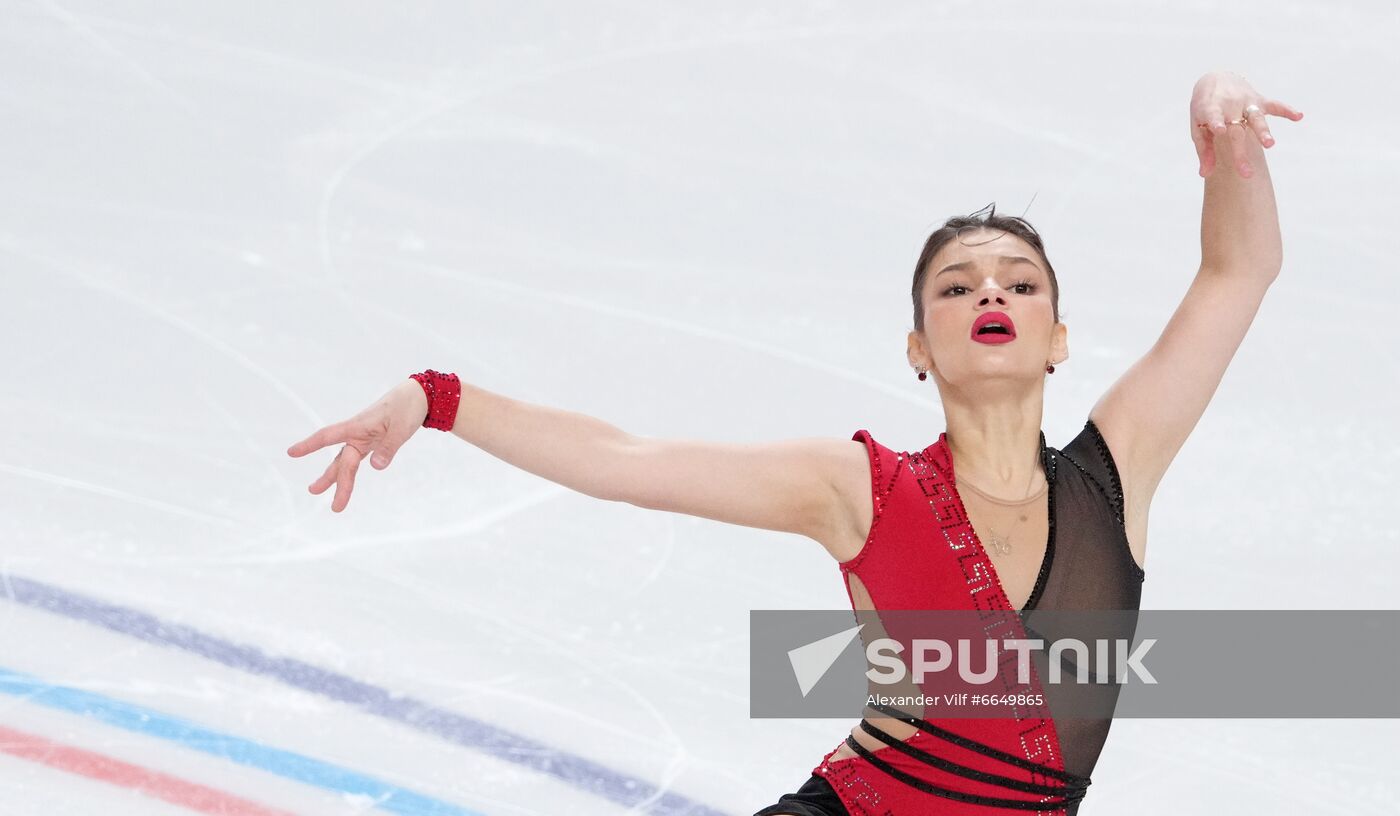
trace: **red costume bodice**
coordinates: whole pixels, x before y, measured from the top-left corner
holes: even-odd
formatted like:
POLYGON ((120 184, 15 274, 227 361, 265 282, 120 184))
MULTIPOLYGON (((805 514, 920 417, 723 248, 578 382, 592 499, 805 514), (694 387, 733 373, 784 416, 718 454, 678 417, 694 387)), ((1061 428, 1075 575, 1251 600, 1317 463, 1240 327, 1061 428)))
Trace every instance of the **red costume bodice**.
MULTIPOLYGON (((905 741, 893 740, 868 719, 863 728, 889 746, 872 752, 850 737, 846 741, 858 756, 838 759, 834 748, 812 772, 826 778, 853 816, 899 816, 934 813, 944 816, 987 816, 994 813, 1074 814, 1108 733, 1111 719, 1076 719, 1059 728, 1045 706, 1018 709, 1018 716, 993 719, 942 718, 905 720, 920 729, 905 741)), ((958 492, 945 434, 923 451, 897 453, 878 443, 863 429, 851 438, 864 442, 870 459, 874 513, 868 538, 858 555, 840 565, 843 576, 857 576, 877 610, 966 610, 986 613, 997 625, 1017 629, 1020 623, 972 526, 958 492)), ((1144 576, 1129 551, 1124 525, 1122 489, 1113 457, 1093 421, 1062 451, 1046 447, 1042 432, 1040 459, 1048 485, 1049 534, 1037 580, 1024 609, 1137 610, 1144 576)), ((1006 637, 1025 637, 1024 632, 1006 631, 1006 637)))

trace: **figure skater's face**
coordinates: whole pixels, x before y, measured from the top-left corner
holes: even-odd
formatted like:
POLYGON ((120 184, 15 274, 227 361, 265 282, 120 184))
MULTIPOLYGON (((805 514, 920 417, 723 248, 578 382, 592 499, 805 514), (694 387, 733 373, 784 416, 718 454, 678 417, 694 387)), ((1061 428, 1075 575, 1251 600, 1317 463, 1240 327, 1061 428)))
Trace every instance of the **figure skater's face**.
POLYGON ((938 382, 972 387, 995 380, 1043 382, 1047 363, 1059 363, 1068 357, 1067 327, 1055 322, 1049 275, 1036 249, 1010 232, 995 238, 996 231, 969 230, 943 246, 931 262, 923 283, 924 330, 909 332, 908 353, 911 365, 926 367, 938 382), (999 323, 1002 327, 989 326, 985 323, 999 323))

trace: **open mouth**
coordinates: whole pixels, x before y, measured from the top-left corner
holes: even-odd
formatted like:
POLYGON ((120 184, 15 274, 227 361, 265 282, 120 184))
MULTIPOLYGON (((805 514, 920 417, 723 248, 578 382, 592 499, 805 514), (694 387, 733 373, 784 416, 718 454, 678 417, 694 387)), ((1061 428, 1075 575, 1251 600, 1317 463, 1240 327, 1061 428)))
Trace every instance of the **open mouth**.
POLYGON ((978 317, 972 327, 972 339, 978 342, 992 344, 1004 343, 1012 341, 1016 335, 1014 323, 1007 314, 1000 312, 988 312, 978 317))

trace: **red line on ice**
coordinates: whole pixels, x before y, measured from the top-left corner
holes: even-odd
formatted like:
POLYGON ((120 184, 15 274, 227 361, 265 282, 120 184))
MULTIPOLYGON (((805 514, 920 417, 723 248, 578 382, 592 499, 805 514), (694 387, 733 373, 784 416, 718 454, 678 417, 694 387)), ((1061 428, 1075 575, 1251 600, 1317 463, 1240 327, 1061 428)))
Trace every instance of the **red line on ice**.
POLYGON ((36 762, 65 771, 126 788, 199 812, 219 816, 295 816, 289 812, 270 808, 228 793, 82 749, 53 742, 41 737, 13 730, 0 726, 0 752, 36 762))

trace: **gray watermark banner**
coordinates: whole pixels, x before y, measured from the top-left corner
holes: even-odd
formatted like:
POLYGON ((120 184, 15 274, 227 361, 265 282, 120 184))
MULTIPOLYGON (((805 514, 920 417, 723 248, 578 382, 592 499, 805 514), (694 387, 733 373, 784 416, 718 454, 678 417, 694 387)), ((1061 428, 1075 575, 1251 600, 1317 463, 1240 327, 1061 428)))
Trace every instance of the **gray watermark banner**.
POLYGON ((878 715, 872 705, 897 709, 899 716, 966 718, 1049 716, 1057 718, 1400 718, 1400 610, 1197 610, 984 612, 932 610, 870 612, 759 610, 751 611, 751 717, 850 718, 878 715))

